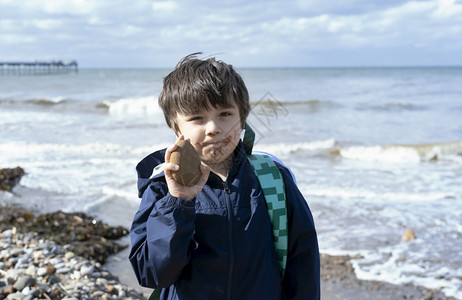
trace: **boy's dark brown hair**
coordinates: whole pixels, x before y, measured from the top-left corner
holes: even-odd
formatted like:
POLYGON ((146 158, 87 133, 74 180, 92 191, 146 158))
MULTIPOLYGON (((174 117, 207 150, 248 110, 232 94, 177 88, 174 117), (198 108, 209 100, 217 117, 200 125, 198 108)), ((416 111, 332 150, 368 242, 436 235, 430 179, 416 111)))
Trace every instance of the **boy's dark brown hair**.
POLYGON ((159 96, 158 102, 163 112, 168 126, 178 133, 179 129, 175 121, 178 112, 187 115, 192 115, 204 110, 210 109, 210 105, 215 108, 222 107, 229 107, 234 100, 237 105, 240 113, 241 123, 241 128, 244 128, 246 119, 249 114, 250 108, 249 97, 247 89, 240 75, 234 70, 232 66, 214 58, 202 59, 197 58, 198 52, 189 55, 185 57, 178 63, 173 71, 164 78, 163 83, 163 88, 159 96))

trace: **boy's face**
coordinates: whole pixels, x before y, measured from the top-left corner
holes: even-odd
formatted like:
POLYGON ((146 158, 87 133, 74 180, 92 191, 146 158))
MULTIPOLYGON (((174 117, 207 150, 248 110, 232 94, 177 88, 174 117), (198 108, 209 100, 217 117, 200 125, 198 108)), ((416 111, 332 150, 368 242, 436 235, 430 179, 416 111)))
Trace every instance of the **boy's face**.
POLYGON ((179 130, 178 135, 184 135, 185 139, 189 139, 199 156, 202 162, 207 165, 211 165, 220 164, 230 157, 240 140, 241 127, 241 123, 239 110, 234 100, 232 106, 228 107, 221 107, 215 108, 210 105, 208 110, 205 110, 193 115, 185 115, 177 112, 176 122, 179 130))

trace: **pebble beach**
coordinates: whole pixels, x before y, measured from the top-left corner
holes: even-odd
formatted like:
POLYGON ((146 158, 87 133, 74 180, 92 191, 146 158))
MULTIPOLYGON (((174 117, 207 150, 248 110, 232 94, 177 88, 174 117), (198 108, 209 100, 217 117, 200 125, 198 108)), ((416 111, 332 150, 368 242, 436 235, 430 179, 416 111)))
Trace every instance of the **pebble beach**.
MULTIPOLYGON (((0 218, 0 299, 24 300, 43 299, 145 299, 144 295, 133 288, 121 283, 117 276, 107 271, 99 260, 103 257, 96 252, 88 253, 87 257, 76 255, 75 247, 72 243, 60 245, 53 240, 49 240, 44 232, 40 233, 32 231, 20 225, 38 218, 19 206, 0 204, 1 211, 0 218)), ((80 219, 80 214, 68 215, 73 219, 80 219)), ((81 250, 88 250, 88 247, 81 250)))

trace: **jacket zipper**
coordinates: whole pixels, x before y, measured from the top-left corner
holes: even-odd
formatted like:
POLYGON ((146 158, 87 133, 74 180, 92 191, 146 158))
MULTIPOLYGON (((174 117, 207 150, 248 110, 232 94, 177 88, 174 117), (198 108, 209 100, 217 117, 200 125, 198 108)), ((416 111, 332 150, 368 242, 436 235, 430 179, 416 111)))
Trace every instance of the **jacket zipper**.
POLYGON ((232 243, 233 237, 233 232, 232 228, 233 222, 233 213, 231 200, 230 196, 231 190, 230 190, 226 181, 224 181, 223 184, 226 200, 227 209, 228 223, 228 244, 230 255, 230 260, 228 273, 227 294, 227 299, 231 299, 231 294, 232 276, 234 265, 234 254, 233 241, 232 243))

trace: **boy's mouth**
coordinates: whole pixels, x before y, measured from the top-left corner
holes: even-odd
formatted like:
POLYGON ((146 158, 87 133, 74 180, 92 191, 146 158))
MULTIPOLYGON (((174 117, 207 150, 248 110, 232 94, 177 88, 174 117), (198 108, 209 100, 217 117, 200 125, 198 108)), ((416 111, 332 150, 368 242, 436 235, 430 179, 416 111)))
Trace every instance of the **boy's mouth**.
POLYGON ((202 144, 203 147, 207 147, 210 146, 215 147, 219 147, 226 143, 222 141, 210 141, 212 142, 207 142, 202 144))
POLYGON ((200 145, 203 147, 210 147, 208 146, 215 147, 222 147, 230 142, 230 139, 228 138, 220 140, 212 140, 204 142, 200 145))

